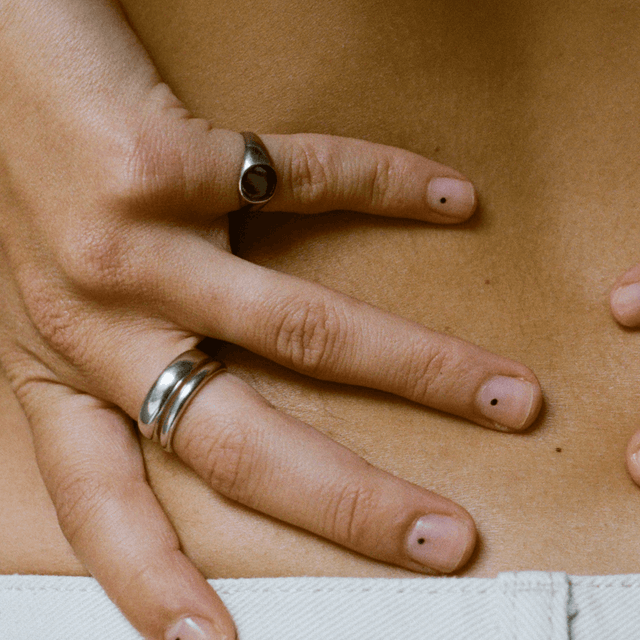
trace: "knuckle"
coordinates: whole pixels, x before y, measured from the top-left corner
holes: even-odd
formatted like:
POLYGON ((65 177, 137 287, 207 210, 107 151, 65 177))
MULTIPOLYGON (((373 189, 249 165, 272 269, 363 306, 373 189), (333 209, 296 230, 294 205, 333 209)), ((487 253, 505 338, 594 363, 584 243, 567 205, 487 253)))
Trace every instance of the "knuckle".
POLYGON ((216 424, 216 432, 214 436, 202 434, 208 439, 204 443, 192 442, 191 446, 196 451, 200 451, 201 463, 204 469, 204 477, 215 490, 233 500, 249 504, 254 493, 253 483, 257 464, 256 449, 245 429, 233 419, 229 419, 227 424, 221 423, 216 424))
POLYGON ((25 278, 25 282, 21 284, 22 303, 36 336, 56 353, 79 364, 84 361, 84 355, 88 346, 87 341, 88 333, 82 330, 86 317, 78 301, 67 294, 59 283, 51 282, 47 277, 39 276, 25 278))
POLYGON ((100 513, 105 511, 104 505, 110 500, 113 490, 107 479, 91 471, 82 469, 76 469, 65 473, 54 481, 50 491, 57 513, 60 526, 68 541, 74 547, 84 534, 94 526, 99 517, 100 513))
POLYGON ((136 134, 128 149, 122 163, 122 171, 114 182, 115 192, 115 200, 129 209, 133 208, 166 206, 166 200, 175 198, 185 181, 185 170, 182 146, 166 135, 162 135, 155 123, 150 123, 141 128, 136 134))
POLYGON ((141 108, 141 114, 120 138, 118 149, 109 165, 106 182, 107 188, 106 194, 111 205, 125 211, 145 209, 164 210, 176 204, 187 182, 185 165, 194 137, 205 133, 209 126, 206 121, 190 117, 183 105, 175 96, 167 84, 160 82, 152 88, 141 108))
POLYGON ((370 173, 370 177, 368 181, 368 199, 373 208, 385 209, 389 205, 397 203, 398 199, 396 194, 392 192, 391 186, 393 183, 392 176, 393 166, 389 158, 384 155, 375 159, 375 163, 370 173))
POLYGON ((377 500, 374 491, 362 485, 354 484, 346 484, 337 494, 330 504, 326 514, 325 530, 329 532, 331 538, 348 547, 361 549, 369 546, 368 542, 372 537, 372 523, 375 519, 377 500))
POLYGON ((294 199, 302 204, 303 206, 317 202, 324 202, 329 194, 330 186, 332 182, 326 158, 321 157, 318 151, 312 144, 301 144, 295 146, 290 153, 289 160, 285 176, 292 188, 294 199))
POLYGON ((121 574, 118 586, 118 592, 122 597, 126 594, 144 593, 153 590, 163 569, 157 565, 163 561, 163 557, 158 553, 161 549, 155 549, 159 557, 155 558, 139 557, 135 549, 124 549, 120 560, 123 567, 126 567, 126 572, 121 574))
POLYGON ((274 338, 276 358, 297 370, 309 373, 319 373, 328 366, 340 350, 340 343, 343 332, 342 327, 344 323, 335 309, 322 298, 310 300, 293 300, 280 311, 280 321, 274 325, 277 327, 274 338))
POLYGON ((91 225, 76 225, 67 231, 62 241, 58 254, 58 261, 62 271, 71 285, 80 292, 89 294, 114 295, 123 291, 130 279, 131 265, 131 234, 125 232, 121 225, 112 220, 109 224, 91 225))
POLYGON ((135 546, 123 546, 120 552, 118 569, 120 573, 118 582, 115 603, 120 599, 126 599, 130 603, 135 594, 153 592, 157 587, 158 581, 163 579, 166 569, 167 555, 179 550, 180 546, 177 536, 173 534, 172 536, 163 536, 167 538, 156 541, 155 554, 151 556, 143 552, 135 546))
POLYGON ((452 379, 450 372, 455 366, 452 360, 452 356, 445 349, 428 347, 417 350, 409 360, 409 370, 406 377, 414 398, 425 399, 430 396, 446 391, 451 384, 452 379))

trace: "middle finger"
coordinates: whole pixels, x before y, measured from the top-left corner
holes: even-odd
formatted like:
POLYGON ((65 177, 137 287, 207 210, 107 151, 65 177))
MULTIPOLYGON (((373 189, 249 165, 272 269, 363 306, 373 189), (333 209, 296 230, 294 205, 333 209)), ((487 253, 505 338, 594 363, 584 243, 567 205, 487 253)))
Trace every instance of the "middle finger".
POLYGON ((300 372, 322 379, 379 389, 467 419, 489 428, 512 431, 526 429, 535 419, 541 407, 542 395, 537 378, 526 366, 459 339, 432 331, 420 325, 309 281, 251 264, 183 231, 181 237, 176 230, 157 246, 157 255, 171 254, 171 259, 158 259, 156 290, 158 297, 156 303, 173 322, 196 333, 231 342, 300 372))

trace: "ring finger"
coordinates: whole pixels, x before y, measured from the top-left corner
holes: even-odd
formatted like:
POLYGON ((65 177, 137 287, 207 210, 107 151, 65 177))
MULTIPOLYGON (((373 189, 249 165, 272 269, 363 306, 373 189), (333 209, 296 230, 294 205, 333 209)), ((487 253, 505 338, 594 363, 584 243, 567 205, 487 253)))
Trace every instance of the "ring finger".
MULTIPOLYGON (((452 572, 468 561, 475 543, 475 528, 468 512, 450 501, 371 466, 355 454, 304 423, 275 409, 251 387, 234 375, 223 371, 192 394, 193 399, 177 424, 172 445, 176 454, 222 495, 264 513, 317 534, 370 557, 417 571, 452 572)), ((121 404, 134 416, 160 370, 151 371, 147 365, 136 367, 131 378, 140 382, 121 394, 121 404)), ((155 348, 154 362, 164 355, 162 370, 176 355, 177 345, 165 344, 164 348, 155 348)), ((133 347, 118 352, 131 353, 133 347)))

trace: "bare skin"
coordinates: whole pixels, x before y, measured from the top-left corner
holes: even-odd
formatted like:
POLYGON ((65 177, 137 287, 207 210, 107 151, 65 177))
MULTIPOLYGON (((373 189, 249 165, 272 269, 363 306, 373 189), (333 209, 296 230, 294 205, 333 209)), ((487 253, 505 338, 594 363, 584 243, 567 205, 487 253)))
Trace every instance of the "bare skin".
MULTIPOLYGON (((133 425, 149 387, 167 364, 208 337, 238 345, 259 356, 316 379, 377 389, 500 431, 522 431, 533 423, 541 407, 541 391, 534 373, 522 364, 307 280, 244 260, 231 252, 227 214, 238 207, 237 174, 244 143, 241 135, 191 113, 159 75, 116 0, 11 0, 0 7, 0 75, 3 83, 0 116, 4 124, 0 202, 0 278, 4 295, 0 332, 0 363, 30 425, 37 465, 62 531, 76 555, 136 628, 147 637, 182 640, 196 633, 219 640, 237 635, 228 611, 190 558, 162 504, 133 425)), ((468 563, 477 539, 473 518, 455 502, 374 466, 312 426, 279 410, 231 368, 204 386, 183 416, 172 444, 177 457, 222 497, 371 558, 419 573, 451 573, 468 563)), ((346 137, 305 133, 294 135, 263 134, 280 180, 276 194, 259 215, 285 211, 315 214, 330 210, 348 210, 438 224, 459 224, 473 215, 477 202, 474 186, 459 172, 410 151, 346 137)))
MULTIPOLYGON (((335 213, 315 218, 263 213, 231 225, 236 253, 252 262, 315 281, 430 328, 463 338, 531 368, 542 382, 547 406, 531 432, 517 435, 479 429, 467 421, 382 392, 314 380, 233 346, 219 354, 233 370, 279 409, 318 429, 380 468, 461 504, 474 518, 482 541, 465 575, 490 576, 502 570, 540 569, 587 573, 640 572, 637 529, 640 497, 624 466, 627 442, 637 428, 640 409, 634 404, 638 338, 633 331, 622 330, 609 313, 608 296, 614 282, 637 258, 640 230, 637 224, 637 133, 638 11, 625 5, 539 3, 535 11, 519 4, 412 3, 377 6, 337 3, 311 18, 305 3, 249 13, 240 5, 181 2, 150 6, 130 0, 126 5, 129 17, 164 78, 190 109, 225 129, 285 134, 306 131, 364 139, 406 149, 459 169, 477 184, 481 205, 476 216, 456 229, 352 213, 335 213), (268 31, 271 51, 249 45, 268 31), (265 55, 270 59, 268 74, 260 67, 265 55)), ((222 498, 182 462, 143 442, 148 479, 179 535, 184 552, 206 576, 311 575, 416 575, 382 563, 222 498)), ((85 573, 57 528, 56 517, 34 461, 27 423, 8 386, 3 386, 3 440, 0 479, 6 499, 1 563, 6 572, 85 573)))

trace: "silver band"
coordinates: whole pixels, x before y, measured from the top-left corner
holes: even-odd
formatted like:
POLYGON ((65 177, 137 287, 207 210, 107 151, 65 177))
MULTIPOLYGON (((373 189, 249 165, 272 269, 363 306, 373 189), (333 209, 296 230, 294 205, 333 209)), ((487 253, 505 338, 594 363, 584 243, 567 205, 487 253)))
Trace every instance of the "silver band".
POLYGON ((263 207, 274 195, 277 184, 277 173, 267 150, 259 136, 251 132, 241 132, 245 143, 245 150, 238 185, 241 211, 256 211, 263 207))
POLYGON ((156 441, 167 451, 172 451, 172 442, 178 421, 197 392, 210 378, 226 370, 226 366, 197 350, 190 350, 180 355, 167 366, 150 389, 142 405, 138 420, 139 429, 143 436, 156 441))

